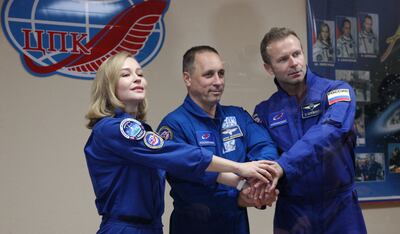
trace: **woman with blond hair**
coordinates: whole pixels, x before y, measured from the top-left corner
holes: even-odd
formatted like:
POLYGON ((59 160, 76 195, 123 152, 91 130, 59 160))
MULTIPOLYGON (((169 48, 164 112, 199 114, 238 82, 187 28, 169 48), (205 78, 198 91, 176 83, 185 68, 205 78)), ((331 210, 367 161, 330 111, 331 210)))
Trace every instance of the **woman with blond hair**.
MULTIPOLYGON (((145 123, 146 115, 146 93, 147 83, 140 65, 129 53, 121 52, 107 59, 100 67, 92 86, 91 101, 89 110, 86 117, 90 122, 86 125, 92 132, 85 147, 85 155, 96 198, 96 205, 99 213, 102 217, 99 233, 162 233, 161 217, 164 207, 165 170, 170 171, 183 178, 201 182, 203 171, 233 172, 247 178, 257 178, 266 182, 276 175, 269 161, 260 161, 244 163, 239 163, 214 156, 211 152, 198 147, 170 142, 164 142, 162 138, 152 131, 151 127, 145 123)), ((219 182, 235 187, 241 178, 231 173, 220 173, 219 182)))
POLYGON ((320 23, 319 32, 316 42, 313 46, 313 61, 316 62, 333 62, 333 50, 332 43, 330 35, 330 29, 328 24, 324 22, 320 23))

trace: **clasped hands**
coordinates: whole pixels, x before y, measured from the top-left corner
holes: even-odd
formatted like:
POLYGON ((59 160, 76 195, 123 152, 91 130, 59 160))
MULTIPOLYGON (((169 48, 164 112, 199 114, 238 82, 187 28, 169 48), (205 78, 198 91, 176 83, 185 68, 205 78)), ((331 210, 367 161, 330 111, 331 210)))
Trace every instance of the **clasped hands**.
POLYGON ((258 208, 262 208, 264 206, 271 206, 277 199, 279 191, 276 187, 279 179, 283 174, 283 170, 279 164, 273 161, 265 160, 249 162, 255 164, 260 170, 256 171, 264 177, 262 179, 259 175, 248 177, 245 185, 241 191, 238 198, 238 202, 239 206, 248 207, 253 206, 258 208))

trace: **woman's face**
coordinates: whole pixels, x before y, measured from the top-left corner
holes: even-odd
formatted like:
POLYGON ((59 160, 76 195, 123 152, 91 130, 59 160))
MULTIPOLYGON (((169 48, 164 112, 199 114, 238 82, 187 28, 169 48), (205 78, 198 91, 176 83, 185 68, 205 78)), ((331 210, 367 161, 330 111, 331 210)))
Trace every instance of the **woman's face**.
POLYGON ((329 29, 326 25, 321 27, 321 31, 320 34, 321 32, 321 37, 323 41, 327 41, 329 37, 329 29))
POLYGON ((146 92, 147 82, 143 75, 143 71, 140 66, 134 58, 128 57, 125 61, 120 71, 120 76, 116 88, 116 94, 119 100, 126 105, 136 105, 145 99, 146 92))

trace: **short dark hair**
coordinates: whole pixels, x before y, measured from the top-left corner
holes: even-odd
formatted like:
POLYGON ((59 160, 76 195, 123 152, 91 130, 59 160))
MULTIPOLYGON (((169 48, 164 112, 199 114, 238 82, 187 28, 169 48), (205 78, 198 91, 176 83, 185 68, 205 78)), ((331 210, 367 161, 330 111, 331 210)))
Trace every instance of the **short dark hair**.
POLYGON ((193 47, 186 51, 184 55, 183 56, 183 63, 182 61, 183 68, 183 72, 187 72, 191 74, 193 73, 193 66, 196 54, 206 52, 211 52, 216 54, 219 55, 218 51, 214 48, 210 46, 206 45, 200 45, 202 46, 197 46, 193 47))
POLYGON ((366 19, 370 19, 372 21, 373 20, 371 15, 367 14, 366 14, 364 18, 364 22, 366 19))
POLYGON ((261 42, 260 47, 261 56, 265 64, 270 64, 270 61, 271 63, 267 50, 267 46, 271 44, 271 43, 275 41, 284 39, 291 35, 292 35, 299 39, 300 42, 300 40, 296 33, 292 30, 288 28, 283 27, 279 28, 278 27, 274 27, 270 29, 270 31, 265 34, 261 42))
POLYGON ((343 28, 347 22, 350 26, 351 25, 351 21, 347 18, 343 18, 345 19, 342 21, 341 27, 341 31, 343 31, 343 28))

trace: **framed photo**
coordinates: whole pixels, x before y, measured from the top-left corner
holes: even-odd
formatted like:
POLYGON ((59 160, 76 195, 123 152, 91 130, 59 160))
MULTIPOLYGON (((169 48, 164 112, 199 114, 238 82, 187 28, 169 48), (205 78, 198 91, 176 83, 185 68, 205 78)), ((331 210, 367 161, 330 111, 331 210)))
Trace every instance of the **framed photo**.
POLYGON ((389 172, 391 173, 400 174, 400 143, 396 143, 398 144, 389 144, 388 148, 389 162, 389 172))
POLYGON ((356 175, 355 180, 359 182, 375 182, 384 181, 385 174, 384 165, 385 165, 384 154, 382 153, 358 153, 360 154, 356 154, 355 163, 355 173, 356 175))
POLYGON ((378 6, 384 4, 389 5, 399 1, 389 0, 390 4, 373 1, 363 1, 362 5, 352 1, 338 0, 333 4, 329 1, 307 0, 307 43, 308 65, 312 72, 327 79, 344 81, 351 85, 355 93, 356 105, 354 112, 354 129, 357 136, 355 151, 353 158, 355 173, 355 186, 360 201, 373 202, 400 201, 400 67, 398 63, 400 56, 400 51, 397 47, 399 40, 394 40, 398 34, 398 20, 398 11, 384 9, 378 6))

